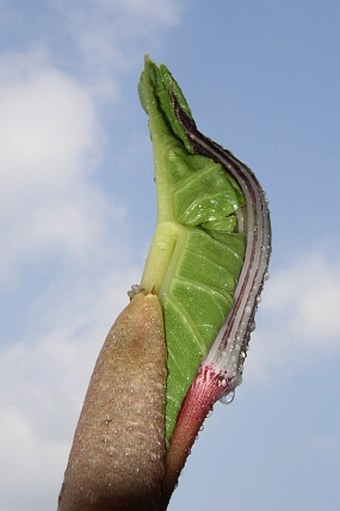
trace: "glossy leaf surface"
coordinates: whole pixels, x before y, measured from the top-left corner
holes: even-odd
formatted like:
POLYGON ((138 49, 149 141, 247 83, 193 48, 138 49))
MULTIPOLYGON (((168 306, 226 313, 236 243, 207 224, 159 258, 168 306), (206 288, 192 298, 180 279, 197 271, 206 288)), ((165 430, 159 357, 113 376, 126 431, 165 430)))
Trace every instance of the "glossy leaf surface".
POLYGON ((245 236, 243 231, 242 208, 245 202, 243 194, 235 179, 216 161, 195 151, 176 109, 177 105, 188 119, 192 121, 191 112, 178 86, 165 66, 157 66, 146 58, 145 68, 140 81, 139 90, 142 103, 149 117, 149 126, 154 149, 155 165, 155 177, 158 201, 158 222, 147 260, 141 284, 148 293, 153 289, 157 292, 163 309, 168 356, 167 360, 166 425, 166 441, 170 439, 184 398, 193 380, 233 305, 233 298, 244 259, 245 249, 245 236))

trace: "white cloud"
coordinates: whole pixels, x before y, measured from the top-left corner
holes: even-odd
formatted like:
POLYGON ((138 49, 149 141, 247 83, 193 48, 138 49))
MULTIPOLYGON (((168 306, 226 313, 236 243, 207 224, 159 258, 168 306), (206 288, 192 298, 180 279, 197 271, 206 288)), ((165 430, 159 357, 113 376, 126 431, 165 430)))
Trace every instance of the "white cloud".
POLYGON ((141 57, 150 51, 150 47, 159 46, 161 39, 160 35, 165 29, 179 22, 183 11, 183 5, 173 0, 91 0, 81 3, 72 3, 65 0, 52 3, 56 10, 62 18, 66 28, 79 52, 80 61, 78 65, 82 70, 89 86, 98 99, 102 101, 111 100, 117 100, 120 96, 120 84, 116 76, 127 71, 134 65, 141 67, 141 57))
MULTIPOLYGON (((71 182, 79 171, 79 164, 85 162, 83 153, 85 149, 87 157, 95 149, 99 139, 95 135, 96 122, 94 106, 87 92, 73 79, 50 66, 41 66, 31 70, 26 76, 11 80, 8 84, 1 84, 1 141, 3 148, 1 153, 2 163, 10 172, 6 185, 16 188, 20 182, 25 188, 38 183, 45 184, 48 180, 50 187, 55 187, 67 178, 71 182), (65 159, 69 165, 64 167, 65 159)), ((20 64, 25 67, 25 61, 20 64)))
POLYGON ((2 455, 2 459, 6 467, 2 475, 0 504, 3 511, 16 511, 20 509, 33 510, 35 505, 40 509, 56 509, 56 497, 52 500, 50 496, 54 476, 52 467, 61 467, 61 458, 67 454, 64 446, 57 442, 47 442, 38 436, 34 430, 20 415, 16 410, 2 410, 0 414, 0 448, 2 455), (41 470, 43 465, 46 470, 41 470))
POLYGON ((97 118, 95 105, 88 91, 68 75, 59 71, 45 61, 34 58, 31 54, 19 57, 14 54, 12 62, 9 57, 0 62, 1 75, 8 78, 0 80, 0 164, 1 172, 0 205, 1 241, 3 248, 0 281, 10 284, 21 265, 32 259, 38 259, 47 252, 72 257, 80 263, 92 256, 99 240, 105 238, 110 221, 115 218, 117 222, 123 218, 124 210, 111 204, 99 186, 94 183, 91 176, 101 155, 103 134, 97 118))
POLYGON ((340 264, 329 261, 323 254, 308 254, 301 258, 290 268, 284 269, 275 276, 269 286, 266 296, 267 311, 278 314, 283 318, 286 317, 285 325, 289 328, 290 332, 302 342, 309 345, 314 344, 318 347, 333 344, 340 337, 340 317, 338 310, 340 303, 340 264))
POLYGON ((259 324, 257 329, 252 336, 249 353, 245 369, 245 377, 259 381, 264 381, 282 374, 299 376, 300 371, 308 370, 339 354, 340 318, 338 311, 340 303, 340 265, 318 251, 317 253, 306 253, 298 259, 290 266, 273 273, 270 280, 265 287, 262 303, 258 314, 259 324))

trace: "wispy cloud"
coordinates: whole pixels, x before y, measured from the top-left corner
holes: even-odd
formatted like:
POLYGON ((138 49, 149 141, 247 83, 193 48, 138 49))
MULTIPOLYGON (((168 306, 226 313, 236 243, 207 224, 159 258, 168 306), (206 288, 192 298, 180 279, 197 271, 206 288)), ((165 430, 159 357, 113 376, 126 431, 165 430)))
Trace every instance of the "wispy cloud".
POLYGON ((265 289, 263 297, 263 305, 259 313, 259 328, 255 332, 251 341, 249 357, 245 371, 247 377, 262 381, 266 381, 284 372, 286 376, 293 374, 298 375, 300 370, 307 370, 339 354, 340 319, 337 311, 340 303, 340 265, 321 252, 317 252, 306 252, 290 265, 273 274, 265 289))
POLYGON ((281 318, 286 317, 289 322, 291 333, 302 343, 308 346, 314 345, 318 348, 322 346, 331 348, 332 343, 337 343, 340 333, 340 316, 337 312, 340 302, 340 263, 329 261, 323 253, 317 253, 301 256, 292 267, 281 270, 275 277, 268 288, 266 299, 268 311, 280 311, 281 318))
POLYGON ((32 258, 38 259, 44 253, 72 254, 79 259, 88 255, 102 231, 104 215, 121 217, 121 213, 110 204, 98 185, 91 181, 90 175, 99 159, 102 136, 93 101, 87 91, 75 80, 60 72, 45 62, 35 62, 34 66, 27 65, 34 60, 31 55, 25 55, 20 58, 15 55, 12 62, 8 57, 1 67, 4 76, 8 66, 11 79, 0 82, 0 113, 2 121, 0 127, 1 152, 0 156, 1 174, 1 231, 3 247, 0 277, 2 283, 18 274, 19 266, 32 258))
POLYGON ((117 77, 130 69, 136 63, 140 64, 141 57, 156 40, 161 41, 161 35, 164 29, 176 24, 180 21, 183 8, 180 3, 170 0, 90 0, 80 3, 72 3, 64 0, 53 3, 55 9, 63 21, 66 33, 71 37, 79 59, 77 66, 94 94, 101 101, 117 99, 120 95, 120 83, 117 77))

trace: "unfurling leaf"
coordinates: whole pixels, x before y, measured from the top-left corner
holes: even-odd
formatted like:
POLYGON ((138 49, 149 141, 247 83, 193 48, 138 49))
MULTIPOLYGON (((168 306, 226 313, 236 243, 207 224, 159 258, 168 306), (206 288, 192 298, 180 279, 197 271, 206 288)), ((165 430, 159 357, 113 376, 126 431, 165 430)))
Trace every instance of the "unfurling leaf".
POLYGON ((265 195, 253 172, 230 153, 198 131, 189 107, 177 83, 164 65, 157 66, 147 57, 139 85, 141 103, 149 118, 149 126, 154 152, 158 218, 142 278, 131 303, 118 319, 113 328, 121 342, 113 343, 110 334, 98 359, 78 425, 61 495, 60 511, 165 509, 201 424, 217 399, 233 395, 235 387, 241 383, 245 357, 261 292, 266 279, 271 247, 270 219, 265 195), (75 498, 80 498, 80 485, 90 504, 71 506, 74 485, 78 485, 75 498), (143 463, 143 455, 157 459, 158 465, 143 463), (100 486, 93 482, 98 466, 102 475, 100 486), (108 425, 105 420, 112 421, 109 438, 103 436, 108 425), (150 306, 153 312, 143 317, 141 311, 150 306), (138 439, 147 447, 150 434, 150 444, 142 453, 138 439), (128 389, 132 390, 137 400, 132 401, 128 389), (90 505, 95 497, 102 505, 90 505), (87 443, 90 447, 90 454, 85 453, 87 443), (126 436, 129 426, 134 433, 126 436), (137 484, 133 490, 133 473, 137 484), (104 501, 98 497, 102 491, 104 501))

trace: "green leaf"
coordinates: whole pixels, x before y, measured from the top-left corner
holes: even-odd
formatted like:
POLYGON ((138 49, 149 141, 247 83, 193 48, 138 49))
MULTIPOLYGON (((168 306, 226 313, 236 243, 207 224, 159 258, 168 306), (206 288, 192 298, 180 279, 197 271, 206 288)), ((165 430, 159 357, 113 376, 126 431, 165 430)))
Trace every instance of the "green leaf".
POLYGON ((158 221, 141 282, 142 287, 148 292, 157 291, 163 309, 168 355, 167 359, 166 422, 166 441, 170 440, 183 400, 197 372, 201 362, 207 354, 233 304, 233 296, 242 265, 245 249, 244 233, 238 232, 237 213, 246 201, 237 183, 220 164, 208 157, 196 154, 184 123, 194 123, 190 109, 179 87, 165 66, 157 66, 146 57, 145 68, 140 79, 139 90, 141 102, 149 117, 149 125, 154 152, 158 210, 158 221))

